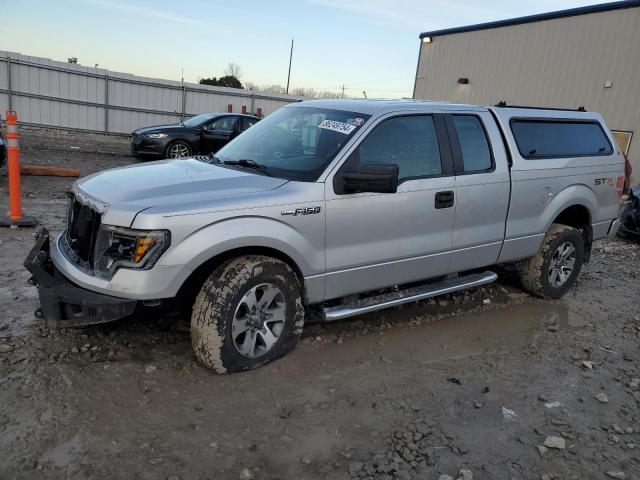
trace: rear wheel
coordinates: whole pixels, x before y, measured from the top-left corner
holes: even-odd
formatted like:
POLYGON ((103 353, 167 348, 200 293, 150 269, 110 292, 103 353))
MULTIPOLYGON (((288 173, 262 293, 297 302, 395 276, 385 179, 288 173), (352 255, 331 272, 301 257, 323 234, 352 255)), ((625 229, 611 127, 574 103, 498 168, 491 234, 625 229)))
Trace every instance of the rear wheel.
POLYGON ((180 140, 176 140, 168 145, 166 151, 166 158, 184 158, 192 156, 192 151, 191 147, 187 142, 180 140))
POLYGON ((557 224, 552 224, 536 254, 522 262, 520 276, 524 289, 531 293, 544 298, 556 299, 561 297, 573 286, 580 271, 584 260, 584 239, 578 230, 569 226, 557 224))
POLYGON ((219 373, 232 372, 256 368, 284 355, 294 348, 301 334, 304 321, 304 309, 302 303, 300 284, 296 275, 288 265, 274 258, 256 255, 250 255, 231 260, 216 269, 203 285, 194 303, 191 324, 192 344, 196 358, 207 367, 219 373))

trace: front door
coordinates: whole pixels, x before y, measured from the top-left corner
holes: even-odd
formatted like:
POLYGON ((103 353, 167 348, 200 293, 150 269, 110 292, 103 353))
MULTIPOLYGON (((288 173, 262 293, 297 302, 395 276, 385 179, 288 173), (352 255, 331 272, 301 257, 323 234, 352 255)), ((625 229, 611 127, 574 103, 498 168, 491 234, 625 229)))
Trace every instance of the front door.
POLYGON ((229 115, 227 116, 217 117, 208 124, 206 128, 202 130, 201 137, 201 142, 200 149, 202 154, 212 153, 216 152, 236 136, 238 125, 238 116, 229 115))
POLYGON ((398 285, 449 273, 455 206, 455 183, 451 153, 443 117, 429 114, 390 116, 382 119, 363 139, 335 175, 339 176, 343 170, 367 163, 389 163, 399 165, 399 184, 397 192, 392 194, 366 193, 337 194, 331 177, 325 184, 326 210, 326 298, 331 299, 394 285, 398 285))

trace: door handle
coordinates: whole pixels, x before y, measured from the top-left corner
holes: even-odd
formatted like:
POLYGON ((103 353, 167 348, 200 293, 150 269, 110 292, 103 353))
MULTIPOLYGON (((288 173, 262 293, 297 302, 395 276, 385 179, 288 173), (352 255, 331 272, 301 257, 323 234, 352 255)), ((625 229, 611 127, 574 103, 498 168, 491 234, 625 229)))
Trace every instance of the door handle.
POLYGON ((454 204, 454 191, 444 191, 442 192, 437 192, 435 195, 435 209, 451 208, 454 204))

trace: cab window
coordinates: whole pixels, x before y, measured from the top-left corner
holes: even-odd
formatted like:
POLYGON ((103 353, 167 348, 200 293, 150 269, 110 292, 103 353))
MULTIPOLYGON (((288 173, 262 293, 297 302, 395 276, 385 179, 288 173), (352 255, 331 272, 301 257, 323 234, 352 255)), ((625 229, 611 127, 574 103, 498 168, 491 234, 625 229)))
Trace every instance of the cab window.
POLYGON ((382 122, 364 139, 352 154, 348 162, 351 167, 360 164, 397 164, 399 168, 399 181, 432 176, 442 175, 442 167, 440 151, 434 121, 432 115, 412 115, 391 118, 382 122))
POLYGON ((462 158, 463 169, 465 173, 480 172, 490 170, 493 166, 491 150, 489 144, 484 128, 479 117, 472 115, 453 115, 452 119, 456 130, 462 158))

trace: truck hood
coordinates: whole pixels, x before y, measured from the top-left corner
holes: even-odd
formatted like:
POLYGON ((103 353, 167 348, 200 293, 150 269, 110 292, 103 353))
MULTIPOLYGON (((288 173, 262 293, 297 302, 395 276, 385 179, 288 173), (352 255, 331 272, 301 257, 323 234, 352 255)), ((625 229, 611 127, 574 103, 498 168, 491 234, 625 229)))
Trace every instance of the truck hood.
MULTIPOLYGON (((153 161, 142 165, 134 165, 108 170, 82 178, 74 184, 74 191, 86 201, 93 202, 96 209, 103 211, 111 217, 117 214, 117 220, 113 219, 112 224, 123 225, 132 221, 136 213, 148 208, 168 206, 174 211, 182 204, 212 205, 217 199, 235 197, 242 207, 242 197, 277 188, 288 182, 287 180, 210 164, 193 159, 153 161)), ((103 218, 104 223, 109 223, 109 219, 103 218)))

